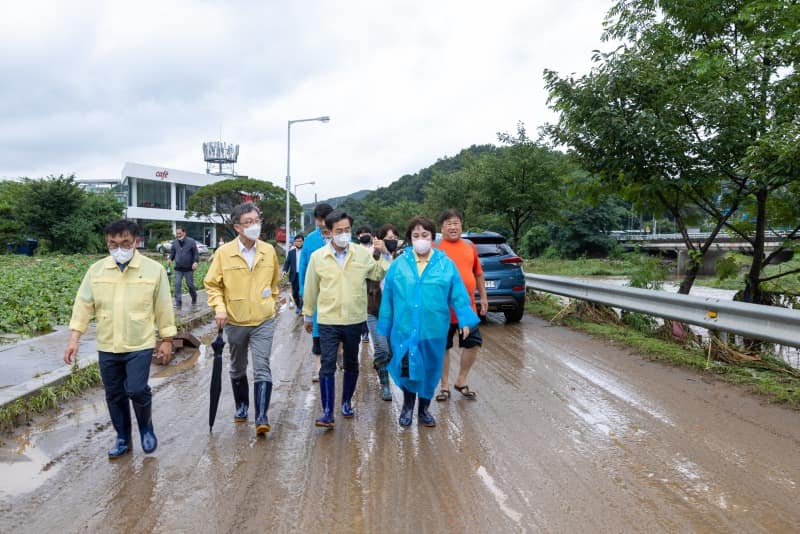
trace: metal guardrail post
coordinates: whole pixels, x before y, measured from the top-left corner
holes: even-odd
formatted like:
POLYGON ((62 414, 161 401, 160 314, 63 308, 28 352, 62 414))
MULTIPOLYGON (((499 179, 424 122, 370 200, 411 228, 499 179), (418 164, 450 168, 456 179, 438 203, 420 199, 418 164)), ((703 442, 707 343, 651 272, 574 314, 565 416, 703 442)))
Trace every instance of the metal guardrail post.
POLYGON ((526 274, 526 286, 531 289, 594 302, 628 310, 679 321, 710 329, 739 334, 749 338, 763 340, 794 347, 800 347, 800 310, 723 300, 712 297, 702 297, 635 288, 614 286, 602 283, 588 282, 553 276, 526 274))

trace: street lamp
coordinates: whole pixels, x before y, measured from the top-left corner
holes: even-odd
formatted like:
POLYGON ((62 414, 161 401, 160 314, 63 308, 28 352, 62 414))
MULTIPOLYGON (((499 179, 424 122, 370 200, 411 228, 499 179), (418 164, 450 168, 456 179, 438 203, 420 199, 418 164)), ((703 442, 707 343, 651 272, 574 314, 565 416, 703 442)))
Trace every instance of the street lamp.
MULTIPOLYGON (((312 181, 303 183, 295 184, 294 187, 294 193, 296 199, 297 197, 297 189, 299 186, 308 185, 315 185, 315 181, 312 181)), ((304 231, 304 214, 301 208, 301 213, 299 219, 300 224, 299 224, 301 232, 302 231, 304 231)), ((299 203, 299 198, 298 201, 299 203)))
POLYGON ((290 166, 291 127, 295 123, 315 121, 323 122, 327 122, 331 119, 327 116, 319 116, 321 117, 293 120, 289 120, 287 127, 287 163, 286 186, 286 227, 285 244, 287 252, 290 246, 290 195, 291 189, 290 166))

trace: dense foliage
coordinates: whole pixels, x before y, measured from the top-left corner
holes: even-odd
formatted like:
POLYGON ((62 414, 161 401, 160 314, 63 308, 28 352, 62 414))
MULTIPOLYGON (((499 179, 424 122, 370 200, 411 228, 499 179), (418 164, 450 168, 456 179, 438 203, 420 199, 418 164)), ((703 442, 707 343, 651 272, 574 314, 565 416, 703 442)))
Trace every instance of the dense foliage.
POLYGON ((682 234, 694 260, 680 291, 688 294, 702 256, 723 228, 750 242, 755 252, 746 280, 747 300, 759 303, 763 269, 772 258, 763 251, 766 232, 781 225, 791 231, 783 248, 796 247, 800 220, 797 210, 800 169, 800 73, 796 70, 800 44, 800 4, 781 0, 716 0, 696 3, 683 0, 619 0, 607 14, 605 39, 619 46, 610 52, 595 52, 595 66, 589 73, 577 78, 548 71, 545 76, 553 107, 560 113, 559 123, 549 129, 555 140, 572 148, 583 166, 614 191, 642 209, 657 209, 670 213, 682 234), (710 224, 711 236, 698 246, 689 239, 687 227, 698 219, 710 224))
POLYGON ((123 207, 111 192, 99 193, 86 192, 75 183, 74 176, 62 176, 34 180, 26 178, 19 182, 5 182, 0 185, 0 225, 0 236, 4 244, 30 238, 38 240, 41 250, 69 253, 95 253, 105 250, 104 228, 107 224, 122 217, 123 207))

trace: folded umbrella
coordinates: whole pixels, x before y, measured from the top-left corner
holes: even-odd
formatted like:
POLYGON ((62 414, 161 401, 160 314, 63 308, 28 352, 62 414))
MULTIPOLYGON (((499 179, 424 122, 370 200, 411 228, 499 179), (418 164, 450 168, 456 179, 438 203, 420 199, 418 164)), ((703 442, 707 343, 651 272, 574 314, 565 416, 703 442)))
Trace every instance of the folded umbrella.
POLYGON ((210 389, 209 422, 209 431, 211 432, 214 422, 221 392, 222 358, 222 354, 225 343, 222 337, 223 328, 219 328, 218 335, 211 345, 213 349, 214 356, 210 389))

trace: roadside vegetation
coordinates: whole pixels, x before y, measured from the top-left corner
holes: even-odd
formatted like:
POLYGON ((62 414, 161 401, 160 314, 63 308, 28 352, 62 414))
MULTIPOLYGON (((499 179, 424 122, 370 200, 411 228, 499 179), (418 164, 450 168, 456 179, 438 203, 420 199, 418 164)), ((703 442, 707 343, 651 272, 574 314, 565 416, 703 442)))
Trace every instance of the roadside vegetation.
POLYGON ((79 369, 75 363, 71 372, 60 384, 43 387, 34 395, 20 399, 0 407, 0 432, 7 432, 16 427, 27 423, 36 415, 57 408, 60 404, 101 383, 101 377, 97 363, 93 363, 79 369))
POLYGON ((785 404, 795 409, 800 409, 800 370, 793 368, 780 359, 768 354, 761 354, 751 360, 737 361, 733 363, 719 359, 726 357, 724 352, 732 349, 714 344, 710 350, 707 343, 702 343, 695 340, 682 344, 657 334, 655 322, 642 322, 636 319, 626 322, 611 320, 612 312, 584 303, 582 310, 576 313, 567 312, 561 300, 552 295, 529 291, 526 311, 541 318, 581 330, 590 334, 619 342, 652 360, 678 366, 691 368, 705 374, 710 374, 731 383, 742 384, 754 392, 765 396, 773 402, 785 404))

